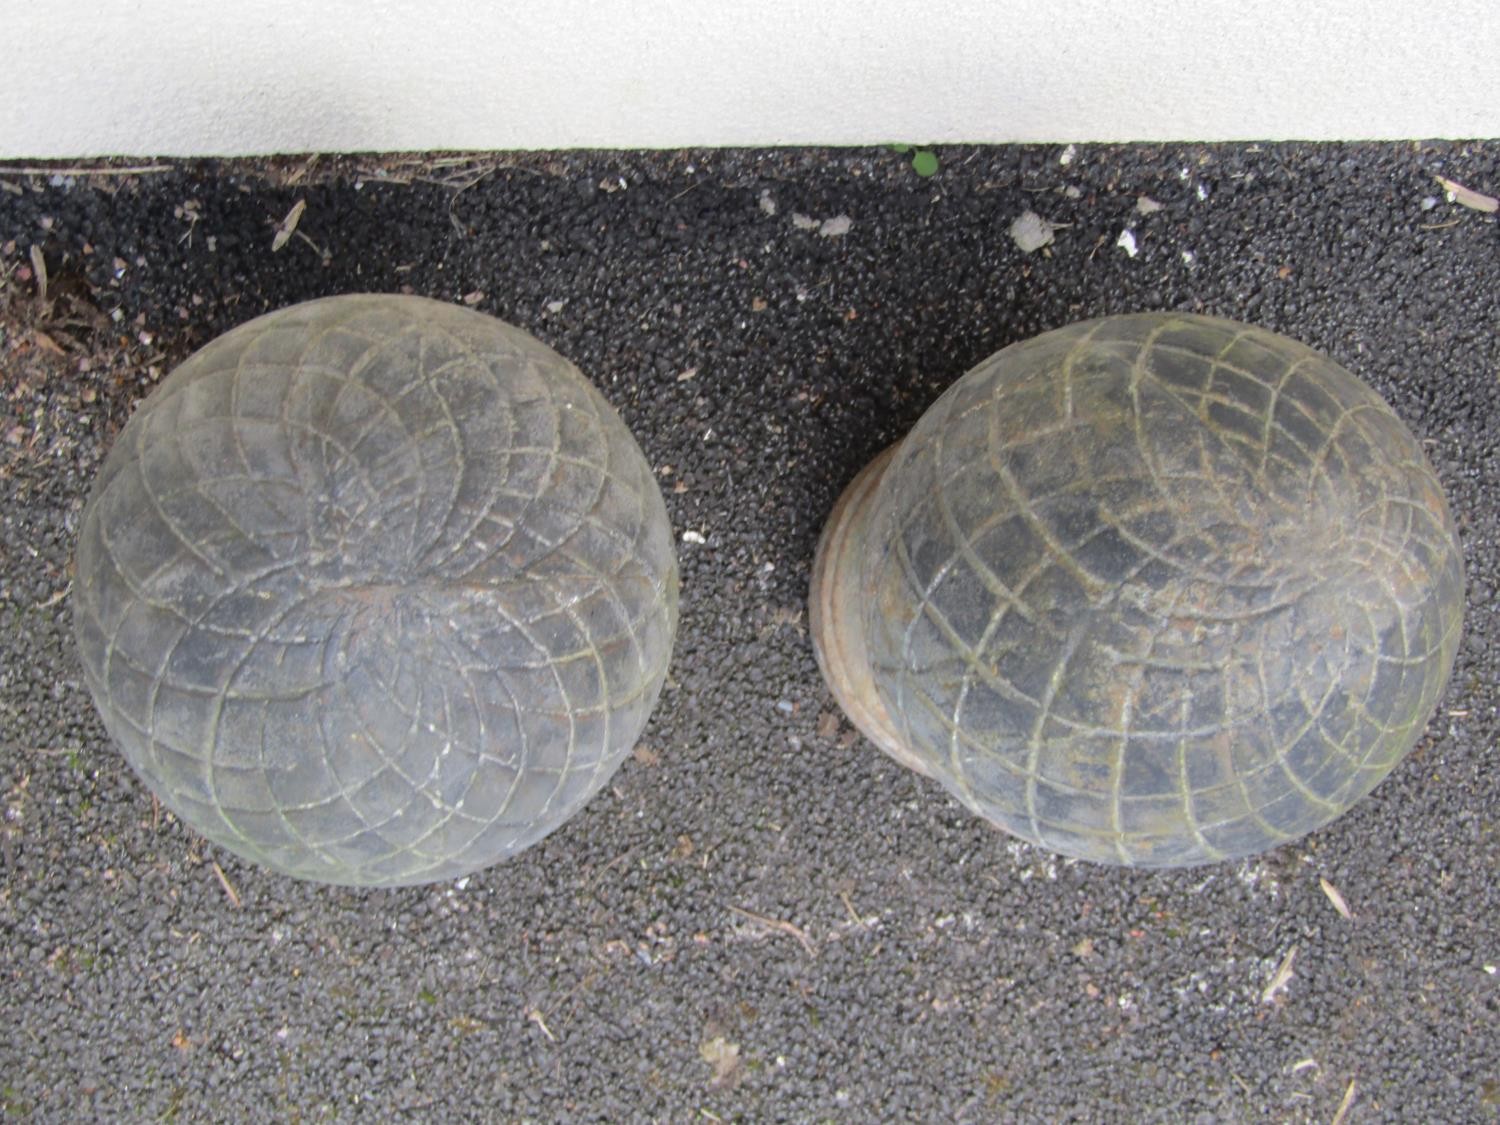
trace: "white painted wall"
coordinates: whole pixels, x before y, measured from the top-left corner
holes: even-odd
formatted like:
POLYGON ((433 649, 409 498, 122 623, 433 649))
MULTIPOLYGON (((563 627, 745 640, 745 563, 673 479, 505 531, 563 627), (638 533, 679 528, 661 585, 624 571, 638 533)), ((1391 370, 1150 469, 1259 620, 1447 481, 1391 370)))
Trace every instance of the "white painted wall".
POLYGON ((0 36, 6 72, 0 84, 0 155, 10 158, 103 155, 212 155, 312 151, 872 143, 876 142, 1448 138, 1500 137, 1500 2, 1493 0, 828 0, 184 0, 0 0, 0 36))

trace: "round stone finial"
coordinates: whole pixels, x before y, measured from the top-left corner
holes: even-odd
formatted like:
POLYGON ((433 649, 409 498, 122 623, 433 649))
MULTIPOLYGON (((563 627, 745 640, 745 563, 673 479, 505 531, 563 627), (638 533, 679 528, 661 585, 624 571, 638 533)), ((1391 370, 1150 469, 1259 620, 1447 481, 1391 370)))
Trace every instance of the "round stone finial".
POLYGON ((640 735, 664 682, 677 618, 677 570, 667 513, 652 471, 622 420, 574 366, 521 330, 477 312, 415 297, 360 295, 313 301, 264 315, 212 341, 168 376, 137 409, 106 458, 81 519, 75 586, 75 632, 88 686, 109 732, 146 784, 189 825, 229 850, 287 875, 338 884, 392 886, 455 878, 511 856, 560 826, 606 783, 640 735))
POLYGON ((1463 603, 1462 555, 1442 492, 1418 442, 1375 391, 1324 356, 1283 336, 1227 320, 1168 313, 1109 317, 1056 330, 994 354, 951 386, 902 442, 858 477, 835 509, 815 563, 810 619, 821 666, 840 705, 870 739, 907 766, 934 777, 971 810, 1024 840, 1086 860, 1140 866, 1182 866, 1246 856, 1292 840, 1334 819, 1371 790, 1413 746, 1433 712, 1457 654, 1463 603))

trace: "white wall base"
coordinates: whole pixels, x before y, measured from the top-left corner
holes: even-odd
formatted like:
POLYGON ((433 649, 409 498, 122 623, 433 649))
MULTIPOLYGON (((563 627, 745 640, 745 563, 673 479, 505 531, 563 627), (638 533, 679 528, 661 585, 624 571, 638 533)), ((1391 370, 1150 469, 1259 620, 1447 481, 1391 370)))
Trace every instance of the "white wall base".
POLYGON ((1448 138, 1500 137, 1500 5, 1493 0, 1446 0, 1442 5, 1376 0, 541 0, 525 5, 496 0, 218 0, 0 0, 0 20, 9 66, 0 101, 0 153, 10 158, 116 154, 231 155, 313 151, 830 144, 883 142, 1448 138))

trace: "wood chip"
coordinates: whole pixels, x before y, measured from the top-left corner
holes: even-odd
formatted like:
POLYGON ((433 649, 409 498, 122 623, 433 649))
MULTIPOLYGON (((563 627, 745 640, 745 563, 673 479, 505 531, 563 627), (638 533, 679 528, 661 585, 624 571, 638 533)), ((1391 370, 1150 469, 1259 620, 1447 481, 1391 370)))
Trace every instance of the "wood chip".
POLYGON ((1027 210, 1014 220, 1009 228, 1010 236, 1022 253, 1031 253, 1054 242, 1055 226, 1033 211, 1027 210))
POLYGON ((40 247, 33 243, 29 249, 29 255, 37 287, 37 299, 42 302, 46 302, 48 285, 48 275, 44 255, 40 247))
POLYGON ((296 231, 297 226, 306 208, 306 199, 298 199, 294 204, 278 228, 273 238, 272 247, 272 252, 279 252, 290 240, 296 231))
POLYGON ((1334 1116, 1331 1120, 1331 1125, 1343 1125, 1356 1097, 1357 1087, 1356 1080, 1351 1079, 1334 1116))
POLYGON ((699 1056, 712 1067, 712 1077, 710 1085, 718 1089, 730 1083, 740 1066, 740 1046, 719 1036, 700 1044, 699 1056))
POLYGON ((39 329, 34 329, 32 335, 34 340, 42 349, 58 356, 65 357, 67 353, 51 335, 39 329))
POLYGON ((1270 1003, 1274 1001, 1278 994, 1288 986, 1293 977, 1293 965, 1298 949, 1294 944, 1287 952, 1261 996, 1261 1003, 1270 1003))
POLYGON ((1319 877, 1319 884, 1322 890, 1339 914, 1348 919, 1353 919, 1353 915, 1344 898, 1338 889, 1325 878, 1319 877))
POLYGON ((1440 176, 1435 178, 1449 196, 1451 201, 1474 210, 1486 213, 1495 213, 1500 210, 1500 200, 1469 188, 1458 182, 1440 176))
POLYGON ((653 767, 659 764, 661 760, 660 754, 646 745, 637 745, 632 752, 632 757, 643 766, 653 767))

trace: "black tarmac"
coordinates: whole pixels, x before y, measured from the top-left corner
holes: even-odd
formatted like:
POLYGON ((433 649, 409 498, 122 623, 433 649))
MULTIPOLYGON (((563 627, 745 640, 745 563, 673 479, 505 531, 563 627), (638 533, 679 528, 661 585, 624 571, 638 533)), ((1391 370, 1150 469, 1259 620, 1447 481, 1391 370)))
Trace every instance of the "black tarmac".
POLYGON ((943 148, 930 179, 893 150, 547 154, 183 164, 150 170, 0 172, 0 1110, 34 1121, 363 1121, 1484 1122, 1500 1120, 1500 220, 1434 179, 1500 194, 1500 142, 1465 144, 943 148), (406 291, 467 304, 525 327, 578 364, 623 414, 658 473, 679 540, 683 612, 669 682, 642 742, 604 795, 522 857, 454 884, 369 893, 275 877, 201 841, 158 807, 103 736, 72 648, 69 597, 74 531, 91 478, 135 401, 197 346, 252 316, 305 298, 356 291, 406 291), (1352 813, 1303 841, 1245 863, 1154 874, 1073 863, 1008 839, 856 737, 820 681, 806 629, 806 588, 817 535, 842 486, 974 362, 1009 343, 1088 316, 1168 307, 1259 323, 1323 350, 1374 385, 1423 441, 1451 502, 1467 556, 1467 632, 1447 695, 1413 754, 1352 813), (1023 254, 1010 227, 1027 210, 1053 225, 1051 245, 1023 254))

